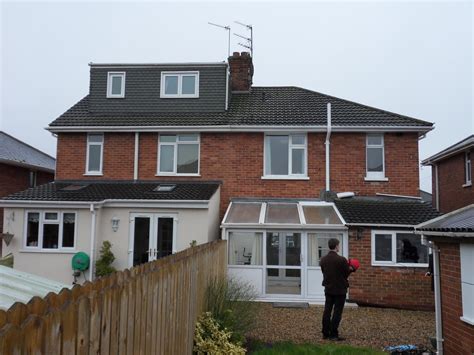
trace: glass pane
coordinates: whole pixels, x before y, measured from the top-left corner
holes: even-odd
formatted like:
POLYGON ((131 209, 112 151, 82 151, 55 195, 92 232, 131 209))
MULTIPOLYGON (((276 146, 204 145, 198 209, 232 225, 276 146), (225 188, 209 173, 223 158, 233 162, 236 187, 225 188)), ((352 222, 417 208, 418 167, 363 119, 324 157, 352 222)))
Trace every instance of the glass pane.
POLYGON ((88 171, 91 172, 100 172, 101 151, 102 148, 101 145, 89 145, 89 162, 88 171))
POLYGON ((46 213, 45 214, 45 220, 57 220, 58 218, 58 213, 48 212, 46 213))
POLYGON ((304 145, 305 143, 305 135, 292 135, 292 144, 295 145, 304 145))
POLYGON ((121 95, 122 93, 122 83, 123 77, 120 75, 114 75, 116 76, 112 76, 112 84, 111 91, 112 95, 121 95))
POLYGON ((267 232, 267 239, 266 251, 267 259, 267 265, 284 266, 301 266, 301 233, 281 232, 267 232))
POLYGON ((179 141, 182 142, 197 142, 198 140, 198 134, 180 134, 178 137, 179 141))
POLYGON ((148 252, 150 247, 149 243, 150 231, 150 218, 146 217, 135 217, 134 224, 134 240, 133 263, 134 266, 144 263, 148 262, 148 252))
POLYGON ((176 142, 176 135, 160 135, 159 140, 161 142, 176 142))
POLYGON ((173 246, 173 218, 158 218, 157 253, 157 258, 165 257, 172 254, 173 246))
POLYGON ((88 141, 94 143, 102 143, 103 141, 103 134, 89 134, 88 137, 88 141))
POLYGON ((246 232, 229 232, 228 253, 229 265, 262 265, 262 247, 263 235, 262 233, 246 232))
POLYGON ((177 95, 178 93, 178 76, 171 76, 167 75, 169 76, 165 76, 165 94, 168 95, 177 95))
POLYGON ((304 174, 304 149, 292 149, 292 174, 304 174))
POLYGON ((266 294, 301 294, 301 270, 297 269, 282 269, 267 269, 266 282, 266 294))
POLYGON ((195 90, 196 76, 192 75, 193 76, 182 76, 182 94, 195 94, 195 90))
POLYGON ((375 236, 375 260, 378 261, 392 261, 392 236, 389 234, 378 234, 376 235, 375 236))
POLYGON ((62 246, 66 248, 72 248, 74 247, 74 243, 75 221, 75 214, 73 213, 64 213, 63 216, 63 231, 62 246))
POLYGON ((307 224, 342 224, 333 207, 329 206, 303 206, 303 210, 305 218, 307 224))
POLYGON ((288 158, 289 136, 267 136, 267 144, 268 149, 266 151, 266 175, 288 175, 288 164, 289 156, 288 158))
POLYGON ((428 263, 429 252, 428 251, 428 247, 421 244, 421 236, 408 233, 397 233, 397 262, 404 263, 428 263))
POLYGON ((382 135, 378 134, 369 134, 367 137, 367 144, 370 145, 382 145, 382 135))
POLYGON ((39 213, 28 213, 27 233, 26 240, 26 246, 34 247, 38 246, 39 224, 39 213))
POLYGON ((367 148, 367 168, 369 172, 383 172, 383 148, 367 148))
POLYGON ((194 173, 198 173, 198 166, 199 144, 178 144, 177 170, 177 173, 187 173, 189 174, 194 173))
POLYGON ((43 248, 46 249, 57 249, 59 246, 59 224, 44 224, 43 227, 43 248))
POLYGON ((228 215, 226 219, 226 223, 258 223, 260 217, 261 203, 233 203, 229 211, 228 215))
POLYGON ((284 204, 269 203, 267 206, 265 221, 265 223, 287 223, 300 224, 299 216, 296 204, 284 204))
POLYGON ((160 172, 173 172, 174 168, 174 146, 172 145, 161 145, 160 148, 160 172))
POLYGON ((340 250, 342 250, 342 234, 336 234, 308 233, 308 266, 319 266, 319 260, 329 252, 328 243, 330 239, 338 239, 340 242, 340 250))

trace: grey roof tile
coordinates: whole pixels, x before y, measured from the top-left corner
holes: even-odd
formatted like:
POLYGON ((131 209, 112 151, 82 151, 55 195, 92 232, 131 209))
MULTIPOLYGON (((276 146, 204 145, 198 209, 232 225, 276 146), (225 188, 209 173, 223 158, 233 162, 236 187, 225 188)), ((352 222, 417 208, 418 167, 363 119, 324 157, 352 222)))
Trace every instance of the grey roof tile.
POLYGON ((465 232, 470 233, 474 233, 474 204, 462 208, 451 212, 443 216, 432 221, 428 221, 419 227, 416 229, 420 231, 435 232, 451 232, 460 233, 465 232))

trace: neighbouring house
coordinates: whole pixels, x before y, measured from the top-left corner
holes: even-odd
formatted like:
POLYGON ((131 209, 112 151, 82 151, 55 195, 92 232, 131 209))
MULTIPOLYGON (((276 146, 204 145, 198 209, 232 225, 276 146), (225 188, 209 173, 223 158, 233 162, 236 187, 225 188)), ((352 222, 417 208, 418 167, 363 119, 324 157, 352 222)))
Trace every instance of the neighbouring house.
POLYGON ((72 253, 85 250, 95 261, 101 240, 111 240, 118 267, 132 266, 187 247, 194 240, 199 244, 218 237, 219 225, 222 238, 228 240, 228 272, 253 284, 262 300, 278 300, 320 302, 324 299, 319 260, 326 252, 328 238, 340 238, 343 256, 360 258, 363 267, 352 277, 349 299, 360 303, 395 307, 432 308, 434 304, 429 278, 423 276, 428 268, 428 249, 414 232, 414 226, 439 215, 434 208, 420 199, 418 140, 434 128, 431 123, 305 89, 291 86, 252 86, 254 69, 251 56, 244 52, 233 54, 227 62, 172 64, 90 64, 90 93, 49 125, 48 129, 58 137, 56 182, 10 196, 0 202, 10 213, 15 212, 15 236, 8 250, 15 254, 17 268, 32 270, 30 260, 34 257, 38 273, 58 273, 59 265, 64 265, 63 282, 71 281, 69 262, 72 253), (174 225, 160 218, 174 215, 174 225), (62 227, 64 220, 75 226, 62 227), (51 222, 58 226, 51 232, 51 222), (167 191, 171 184, 176 190, 167 191), (67 239, 67 247, 60 243, 67 239), (167 237, 171 232, 177 237, 167 237))
POLYGON ((474 167, 472 163, 472 158, 474 155, 474 134, 422 161, 423 165, 432 166, 432 178, 433 204, 440 212, 445 213, 455 210, 470 204, 474 203, 474 189, 472 185, 472 178, 474 171, 474 167))
MULTIPOLYGON (((0 130, 0 198, 25 189, 34 187, 54 180, 55 162, 54 158, 23 142, 0 130)), ((3 230, 3 208, 0 208, 0 236, 3 230)), ((0 255, 2 255, 2 242, 0 238, 0 255)))
POLYGON ((423 223, 416 227, 416 233, 423 236, 430 241, 433 252, 433 264, 436 306, 437 349, 439 353, 452 354, 463 354, 470 355, 474 353, 474 226, 474 204, 472 204, 423 223))

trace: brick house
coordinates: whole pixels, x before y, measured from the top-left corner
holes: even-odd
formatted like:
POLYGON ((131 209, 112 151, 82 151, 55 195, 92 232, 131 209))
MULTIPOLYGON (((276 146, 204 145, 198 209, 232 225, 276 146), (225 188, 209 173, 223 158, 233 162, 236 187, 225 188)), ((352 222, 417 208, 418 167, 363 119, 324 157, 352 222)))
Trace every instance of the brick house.
MULTIPOLYGON (((55 162, 54 158, 11 136, 0 130, 0 197, 9 196, 7 195, 50 182, 54 180, 55 162)), ((0 232, 3 232, 3 208, 0 208, 0 232)), ((0 256, 2 249, 2 243, 0 243, 0 256)))
MULTIPOLYGON (((46 219, 45 206, 56 205, 55 223, 61 224, 65 214, 75 226, 79 218, 89 227, 71 233, 70 253, 85 249, 95 260, 99 241, 106 238, 113 242, 119 267, 128 267, 185 248, 194 240, 198 243, 217 238, 219 226, 222 239, 228 240, 229 273, 252 283, 263 300, 305 300, 319 303, 324 297, 318 260, 327 250, 327 240, 332 237, 341 239, 343 255, 361 259, 362 269, 352 279, 350 298, 358 303, 411 308, 433 308, 433 298, 429 279, 423 276, 428 265, 428 250, 414 232, 414 226, 439 214, 419 197, 419 176, 418 140, 433 128, 431 123, 305 89, 291 86, 263 87, 252 85, 253 65, 251 56, 246 52, 233 54, 226 63, 148 64, 90 64, 90 93, 50 124, 48 129, 58 136, 56 182, 8 197, 1 204, 24 215, 24 225, 16 224, 17 244, 11 247, 14 253, 19 248, 28 249, 28 239, 41 240, 46 219), (29 224, 40 232, 29 237, 29 224)), ((43 249, 39 241, 33 253, 41 259, 43 249)), ((62 274, 57 277, 66 282, 70 275, 62 274)), ((50 238, 59 241, 57 233, 50 238)))
POLYGON ((428 239, 433 250, 436 309, 437 348, 440 353, 453 354, 463 354, 470 355, 474 353, 474 276, 473 272, 474 268, 474 204, 467 206, 416 226, 416 233, 428 239))
POLYGON ((472 185, 472 177, 474 173, 474 166, 471 159, 474 155, 474 135, 471 135, 466 138, 430 157, 422 161, 423 165, 432 166, 432 176, 433 204, 441 213, 446 213, 474 203, 474 189, 472 185))

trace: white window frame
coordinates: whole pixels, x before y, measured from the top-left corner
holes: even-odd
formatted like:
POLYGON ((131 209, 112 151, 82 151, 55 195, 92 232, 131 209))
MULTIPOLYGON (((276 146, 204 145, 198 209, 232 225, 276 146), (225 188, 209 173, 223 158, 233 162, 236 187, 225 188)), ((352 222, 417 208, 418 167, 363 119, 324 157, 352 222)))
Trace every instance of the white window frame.
POLYGON ((63 210, 65 211, 51 210, 26 210, 24 217, 23 249, 25 251, 31 251, 52 252, 50 253, 59 252, 74 252, 76 249, 77 241, 78 213, 75 211, 71 211, 63 210), (63 247, 63 224, 64 214, 75 214, 74 237, 73 247, 63 247), (28 217, 28 213, 38 213, 39 215, 38 246, 27 246, 28 217), (58 248, 43 248, 43 227, 47 224, 59 224, 58 233, 58 248), (58 213, 58 219, 54 220, 45 220, 45 213, 58 213))
POLYGON ((289 134, 283 133, 266 133, 264 137, 264 149, 263 170, 263 174, 262 179, 289 180, 309 180, 308 173, 308 137, 307 133, 293 133, 289 134), (288 175, 275 175, 267 174, 266 170, 267 162, 267 156, 269 149, 269 141, 267 137, 271 136, 289 136, 288 155, 288 175), (304 170, 303 174, 292 174, 292 149, 304 149, 303 166, 304 170), (304 136, 304 144, 293 144, 293 138, 291 138, 296 135, 300 135, 304 136))
POLYGON ((107 98, 124 98, 125 96, 125 87, 126 73, 124 72, 108 72, 107 75, 107 98), (112 94, 112 78, 116 76, 118 76, 122 77, 122 81, 121 92, 120 94, 112 94))
POLYGON ((400 267, 413 267, 426 268, 430 265, 427 263, 407 263, 397 262, 397 247, 396 240, 397 233, 404 233, 408 234, 413 232, 410 231, 398 230, 371 230, 371 262, 372 266, 377 266, 400 267), (387 235, 391 235, 392 261, 376 261, 376 250, 375 245, 376 235, 380 235, 382 234, 387 235))
POLYGON ((472 162, 471 153, 472 152, 468 151, 466 153, 465 151, 464 159, 465 165, 464 163, 465 171, 465 184, 462 186, 465 187, 472 186, 472 162))
POLYGON ((163 135, 176 135, 176 142, 161 142, 160 138, 162 134, 159 134, 158 139, 158 145, 157 172, 156 176, 200 176, 200 134, 191 132, 192 133, 177 134, 179 133, 163 133, 163 135), (177 173, 178 145, 182 145, 184 144, 189 144, 198 145, 198 169, 197 173, 177 173), (173 171, 171 172, 160 172, 160 166, 161 146, 167 146, 174 146, 173 171), (188 135, 190 134, 197 134, 197 141, 179 141, 179 135, 188 135))
POLYGON ((103 175, 103 166, 104 144, 104 140, 105 138, 103 133, 91 133, 87 135, 86 161, 86 170, 84 175, 96 176, 100 176, 103 175), (99 171, 89 171, 89 158, 90 146, 92 146, 93 145, 99 145, 101 148, 100 164, 100 168, 99 171), (102 135, 102 141, 100 142, 90 142, 89 137, 92 135, 102 135))
POLYGON ((368 181, 388 181, 388 178, 386 178, 385 173, 385 157, 384 138, 384 134, 382 133, 369 133, 367 134, 366 135, 366 175, 365 180, 368 181), (368 149, 370 148, 382 148, 382 158, 383 168, 382 172, 369 172, 368 169, 368 149), (378 145, 372 144, 369 145, 369 136, 374 136, 378 134, 381 138, 381 144, 378 145))
POLYGON ((168 72, 161 72, 160 94, 160 98, 199 98, 199 71, 176 71, 172 72, 166 71, 168 72), (182 94, 182 80, 183 76, 195 76, 195 94, 182 94), (177 94, 165 94, 165 80, 167 76, 178 76, 178 90, 177 94))

